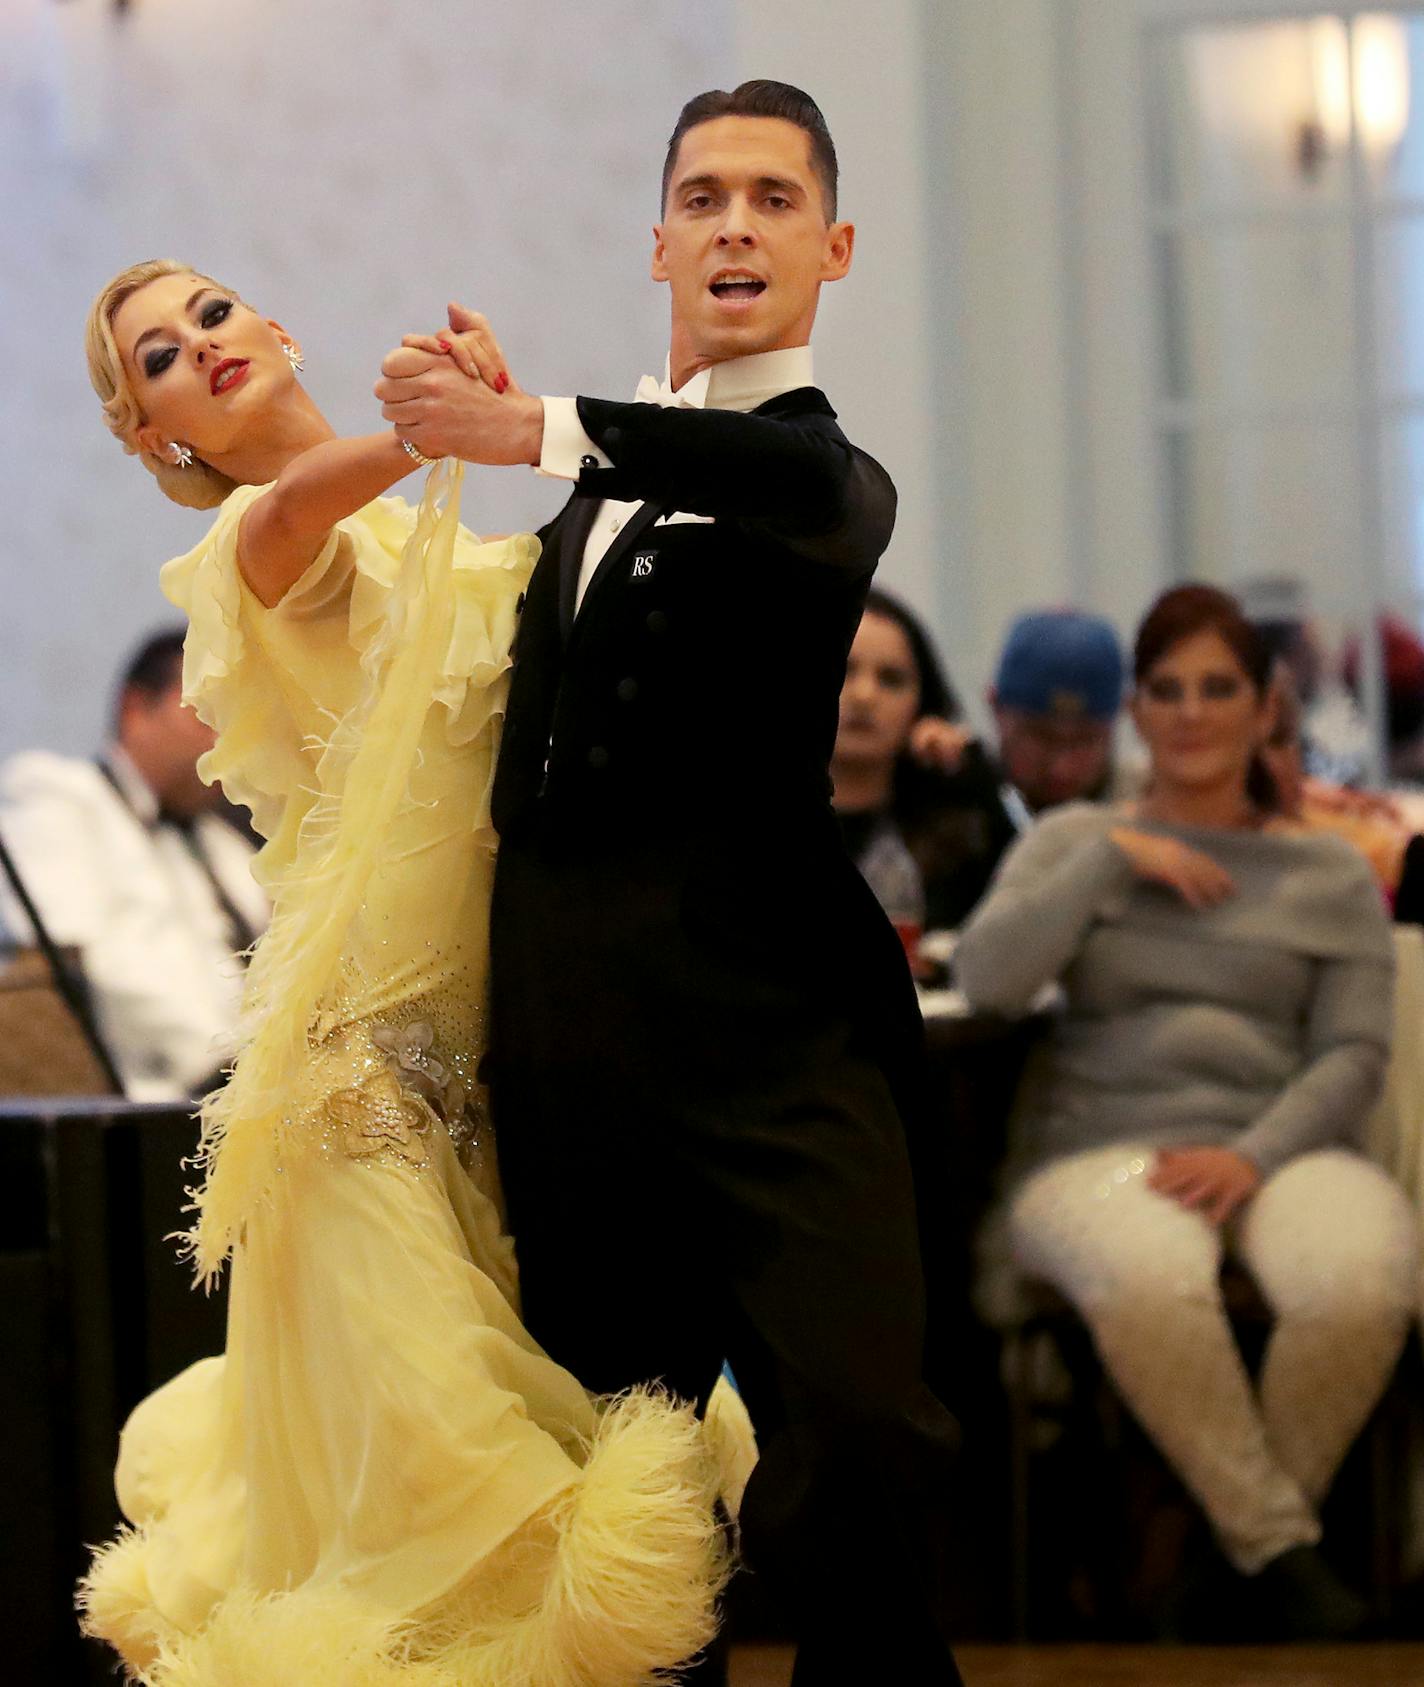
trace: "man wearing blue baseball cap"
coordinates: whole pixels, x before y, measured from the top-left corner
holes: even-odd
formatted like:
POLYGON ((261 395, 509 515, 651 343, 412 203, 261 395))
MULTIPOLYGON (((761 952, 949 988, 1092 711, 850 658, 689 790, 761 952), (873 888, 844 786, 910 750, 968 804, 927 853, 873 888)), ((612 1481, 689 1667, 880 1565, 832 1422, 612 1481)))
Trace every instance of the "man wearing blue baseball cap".
POLYGON ((1069 609, 1029 612, 1013 622, 988 697, 995 724, 997 743, 955 741, 948 731, 921 758, 946 774, 918 842, 937 886, 935 923, 958 926, 977 904, 1007 848, 1040 812, 1066 803, 1105 797, 1113 782, 1113 736, 1124 686, 1123 659, 1113 627, 1101 617, 1069 609))
POLYGON ((1097 616, 1067 609, 1024 614, 1013 624, 1003 649, 990 698, 998 733, 998 761, 1012 814, 1014 796, 1031 815, 1070 801, 1103 796, 1111 779, 1112 734, 1123 696, 1123 662, 1115 632, 1109 623, 1097 616))

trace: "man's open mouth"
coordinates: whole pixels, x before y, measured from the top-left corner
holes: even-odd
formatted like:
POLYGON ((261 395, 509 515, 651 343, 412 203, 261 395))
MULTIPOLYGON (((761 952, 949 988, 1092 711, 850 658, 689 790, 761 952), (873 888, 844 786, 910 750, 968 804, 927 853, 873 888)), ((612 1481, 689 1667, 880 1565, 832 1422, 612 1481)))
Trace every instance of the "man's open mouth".
POLYGON ((735 271, 722 273, 710 282, 709 289, 720 300, 752 300, 765 291, 767 284, 763 279, 748 272, 735 271))

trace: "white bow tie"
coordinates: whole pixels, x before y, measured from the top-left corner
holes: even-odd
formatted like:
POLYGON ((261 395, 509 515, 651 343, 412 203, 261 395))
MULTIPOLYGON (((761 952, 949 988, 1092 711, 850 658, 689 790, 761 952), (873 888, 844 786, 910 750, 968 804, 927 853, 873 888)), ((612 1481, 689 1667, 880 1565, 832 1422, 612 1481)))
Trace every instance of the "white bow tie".
POLYGON ((662 380, 652 375, 644 375, 639 382, 635 395, 635 401, 656 404, 664 408, 701 408, 689 402, 686 396, 687 387, 675 392, 668 389, 662 380))

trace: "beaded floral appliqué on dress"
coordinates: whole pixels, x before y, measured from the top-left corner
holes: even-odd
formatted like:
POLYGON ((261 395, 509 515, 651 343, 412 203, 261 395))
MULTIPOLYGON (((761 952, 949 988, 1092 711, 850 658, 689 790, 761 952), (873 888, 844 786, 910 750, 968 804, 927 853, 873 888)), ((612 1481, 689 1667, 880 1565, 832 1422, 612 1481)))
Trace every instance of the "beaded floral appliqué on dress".
POLYGON ((429 1156, 425 1137, 434 1117, 430 1107, 404 1091, 396 1078, 388 1072, 378 1074, 359 1087, 351 1087, 334 1092, 326 1101, 325 1111, 340 1150, 352 1159, 380 1158, 384 1160, 397 1159, 415 1167, 424 1166, 429 1156))
POLYGON ((371 1042, 385 1056, 384 1065, 359 1085, 340 1089, 327 1098, 326 1111, 340 1150, 353 1159, 395 1159, 420 1167, 428 1161, 428 1132, 432 1125, 445 1129, 459 1151, 470 1147, 478 1129, 467 1086, 437 1045, 435 1027, 427 1020, 415 1020, 401 1028, 375 1024, 370 1031, 371 1042))
POLYGON ((429 1102, 447 1128, 463 1116, 467 1099, 465 1087, 435 1046, 435 1029, 429 1021, 418 1020, 399 1031, 377 1025, 372 1032, 373 1042, 388 1055, 392 1071, 404 1086, 429 1102))

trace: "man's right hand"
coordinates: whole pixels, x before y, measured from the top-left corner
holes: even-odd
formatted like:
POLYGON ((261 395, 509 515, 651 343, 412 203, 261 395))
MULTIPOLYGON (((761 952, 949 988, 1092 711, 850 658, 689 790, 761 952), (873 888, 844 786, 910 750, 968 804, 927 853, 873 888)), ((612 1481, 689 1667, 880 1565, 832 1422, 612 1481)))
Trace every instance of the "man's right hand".
POLYGON ((452 334, 440 336, 413 336, 383 359, 382 378, 374 387, 385 419, 393 424, 395 432, 428 457, 457 456, 467 461, 493 465, 538 463, 542 449, 543 405, 540 399, 523 392, 510 377, 497 341, 485 319, 452 304, 449 311, 452 334))
POLYGON ((1114 827, 1108 834, 1111 842, 1121 851, 1136 874, 1145 881, 1160 884, 1174 891, 1193 908, 1206 909, 1219 905, 1236 893, 1236 885, 1230 874, 1210 856, 1175 839, 1126 827, 1114 827))

